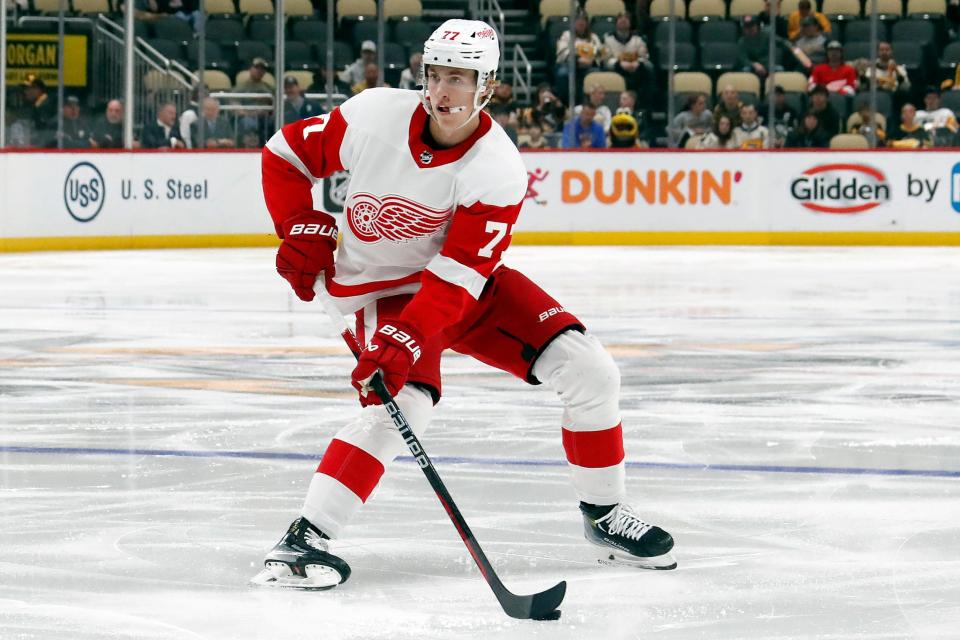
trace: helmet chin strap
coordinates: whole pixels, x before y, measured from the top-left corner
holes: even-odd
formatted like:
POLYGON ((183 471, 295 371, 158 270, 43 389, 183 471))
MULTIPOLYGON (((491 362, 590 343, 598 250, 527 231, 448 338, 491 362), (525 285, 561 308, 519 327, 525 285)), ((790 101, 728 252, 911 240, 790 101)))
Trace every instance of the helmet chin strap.
MULTIPOLYGON (((462 123, 456 127, 456 131, 470 123, 473 119, 486 105, 490 99, 489 95, 481 104, 476 104, 476 98, 473 110, 468 118, 462 123)), ((435 109, 430 100, 426 87, 423 90, 422 101, 425 108, 430 116, 436 119, 435 109)), ((448 107, 448 112, 453 113, 460 113, 467 110, 467 106, 460 105, 448 107)))

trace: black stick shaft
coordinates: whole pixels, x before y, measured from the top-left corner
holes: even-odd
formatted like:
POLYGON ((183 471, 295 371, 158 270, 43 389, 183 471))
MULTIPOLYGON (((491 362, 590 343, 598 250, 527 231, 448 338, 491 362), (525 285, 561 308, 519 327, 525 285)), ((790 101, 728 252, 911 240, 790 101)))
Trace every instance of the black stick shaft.
MULTIPOLYGON (((483 576, 506 613, 514 618, 555 619, 559 616, 558 608, 565 594, 566 583, 562 582, 546 591, 526 596, 519 596, 509 591, 502 583, 459 510, 429 457, 394 399, 385 386, 381 374, 378 370, 370 381, 370 385, 381 401, 444 508, 483 576)), ((355 358, 359 359, 363 349, 322 286, 322 281, 318 281, 317 294, 331 320, 340 328, 342 337, 355 358)))

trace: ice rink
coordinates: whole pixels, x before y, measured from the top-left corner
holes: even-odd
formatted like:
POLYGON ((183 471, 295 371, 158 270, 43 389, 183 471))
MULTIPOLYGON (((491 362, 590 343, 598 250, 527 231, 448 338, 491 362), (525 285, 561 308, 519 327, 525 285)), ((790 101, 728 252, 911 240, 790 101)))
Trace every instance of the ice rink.
POLYGON ((773 248, 513 247, 506 256, 586 322, 612 352, 623 373, 622 399, 631 501, 642 516, 674 533, 679 568, 669 573, 599 566, 585 541, 561 446, 558 401, 544 387, 531 387, 456 354, 445 356, 445 398, 423 443, 508 589, 527 594, 566 579, 569 587, 558 622, 517 621, 504 616, 422 474, 412 461, 400 459, 335 549, 353 566, 353 578, 335 591, 309 593, 253 589, 245 584, 296 513, 325 444, 357 405, 347 381, 352 361, 319 306, 299 302, 274 272, 271 249, 0 254, 0 640, 230 640, 279 638, 427 640, 550 639, 960 638, 960 252, 955 248, 773 248))

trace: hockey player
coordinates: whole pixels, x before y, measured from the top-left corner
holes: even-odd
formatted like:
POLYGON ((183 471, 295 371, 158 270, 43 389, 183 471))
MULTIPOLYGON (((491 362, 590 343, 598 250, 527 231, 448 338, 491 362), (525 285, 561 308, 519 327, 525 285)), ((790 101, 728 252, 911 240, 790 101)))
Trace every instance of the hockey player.
POLYGON ((342 312, 355 314, 358 340, 366 346, 351 376, 362 406, 357 418, 335 434, 313 475, 301 513, 266 559, 258 583, 316 589, 333 587, 350 577, 349 565, 330 551, 328 540, 336 538, 372 493, 391 460, 406 450, 398 431, 366 385, 377 369, 418 436, 426 429, 433 406, 441 397, 440 355, 448 347, 535 384, 546 384, 558 394, 564 406, 562 439, 584 521, 587 540, 601 548, 604 558, 648 568, 674 569, 671 535, 645 522, 624 502, 625 472, 619 404, 619 371, 609 355, 579 320, 524 275, 501 264, 526 192, 527 174, 516 147, 482 109, 492 95, 500 55, 496 32, 482 21, 448 20, 424 43, 421 91, 378 88, 362 92, 330 113, 289 124, 271 138, 263 152, 263 186, 266 202, 281 241, 276 268, 303 301, 311 301, 319 274, 342 312), (310 187, 339 169, 351 172, 343 229, 338 229, 333 217, 314 208, 310 187), (335 261, 338 233, 342 242, 335 261))

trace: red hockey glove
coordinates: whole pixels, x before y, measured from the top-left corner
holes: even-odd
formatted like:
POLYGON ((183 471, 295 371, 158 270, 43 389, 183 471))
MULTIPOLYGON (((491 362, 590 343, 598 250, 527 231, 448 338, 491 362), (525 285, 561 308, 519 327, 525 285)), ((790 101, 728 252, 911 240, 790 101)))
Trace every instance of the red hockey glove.
POLYGON ((380 400, 369 386, 369 381, 378 369, 382 372, 384 381, 388 391, 394 396, 406 382, 411 367, 419 359, 424 341, 419 331, 407 324, 396 320, 390 320, 375 333, 369 345, 364 349, 352 374, 352 384, 360 393, 361 405, 381 404, 380 400))
POLYGON ((333 253, 336 247, 338 231, 333 216, 320 212, 311 212, 295 216, 285 221, 282 226, 283 240, 278 250, 276 261, 277 272, 290 283, 296 294, 302 301, 312 301, 315 295, 313 288, 317 278, 321 272, 328 271, 332 276, 334 260, 333 253))

